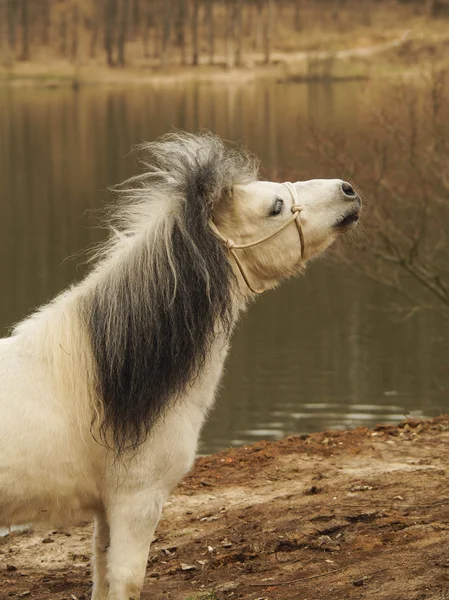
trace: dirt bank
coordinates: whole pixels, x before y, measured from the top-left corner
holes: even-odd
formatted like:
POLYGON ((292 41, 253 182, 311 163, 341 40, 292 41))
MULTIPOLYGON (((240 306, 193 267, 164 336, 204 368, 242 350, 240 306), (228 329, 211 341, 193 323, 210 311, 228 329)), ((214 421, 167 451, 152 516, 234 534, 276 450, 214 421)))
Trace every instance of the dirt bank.
MULTIPOLYGON (((338 600, 361 599, 384 600, 441 600, 449 598, 449 507, 447 466, 449 459, 449 416, 427 422, 409 421, 397 427, 360 428, 350 432, 328 432, 286 439, 277 443, 263 442, 198 460, 192 473, 177 489, 164 511, 150 555, 143 599, 202 599, 338 600)), ((66 533, 53 531, 13 535, 5 538, 0 548, 0 598, 17 597, 88 600, 90 585, 89 555, 91 527, 87 525, 66 533)))

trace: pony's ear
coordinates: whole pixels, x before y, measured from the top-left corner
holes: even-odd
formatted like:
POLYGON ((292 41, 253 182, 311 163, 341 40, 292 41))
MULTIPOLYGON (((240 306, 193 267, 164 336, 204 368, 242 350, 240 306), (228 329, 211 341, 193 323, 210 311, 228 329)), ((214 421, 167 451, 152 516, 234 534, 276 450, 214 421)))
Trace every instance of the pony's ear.
POLYGON ((236 197, 238 196, 239 192, 238 188, 242 186, 234 185, 236 186, 230 186, 223 189, 221 194, 214 205, 212 211, 212 219, 217 225, 229 220, 232 219, 232 215, 234 214, 236 197))

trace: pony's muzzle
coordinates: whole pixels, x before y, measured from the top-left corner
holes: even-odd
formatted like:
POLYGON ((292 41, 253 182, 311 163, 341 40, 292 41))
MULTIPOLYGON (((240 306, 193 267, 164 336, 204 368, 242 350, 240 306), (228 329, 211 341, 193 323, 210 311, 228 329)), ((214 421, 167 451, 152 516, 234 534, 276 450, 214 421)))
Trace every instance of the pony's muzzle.
POLYGON ((358 198, 358 195, 353 188, 348 182, 343 182, 341 186, 342 191, 345 197, 350 200, 354 200, 354 199, 358 198))

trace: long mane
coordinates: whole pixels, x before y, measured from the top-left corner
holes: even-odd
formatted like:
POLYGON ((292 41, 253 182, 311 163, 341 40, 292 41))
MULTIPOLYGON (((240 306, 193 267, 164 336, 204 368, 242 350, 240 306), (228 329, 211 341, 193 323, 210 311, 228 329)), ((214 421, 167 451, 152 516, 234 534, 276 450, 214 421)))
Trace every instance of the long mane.
POLYGON ((220 139, 209 133, 198 135, 174 133, 156 142, 143 144, 140 148, 146 155, 143 174, 132 178, 117 188, 118 200, 110 222, 112 235, 100 251, 100 260, 91 277, 95 283, 85 300, 83 311, 91 340, 102 407, 102 439, 111 439, 115 450, 119 453, 129 448, 136 448, 147 436, 152 426, 168 406, 177 401, 200 374, 212 343, 218 333, 228 337, 232 329, 234 277, 224 246, 210 228, 211 218, 236 184, 248 183, 257 179, 257 162, 243 150, 226 147, 220 139))

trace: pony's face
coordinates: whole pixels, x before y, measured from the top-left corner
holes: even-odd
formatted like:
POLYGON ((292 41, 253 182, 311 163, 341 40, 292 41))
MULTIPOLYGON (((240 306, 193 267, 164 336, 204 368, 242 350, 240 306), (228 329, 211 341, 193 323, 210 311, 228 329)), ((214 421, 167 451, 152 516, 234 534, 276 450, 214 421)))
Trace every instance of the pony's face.
POLYGON ((349 184, 341 180, 320 180, 316 179, 287 185, 278 183, 257 181, 249 184, 234 187, 231 205, 218 218, 220 231, 223 236, 233 241, 236 245, 249 244, 279 231, 275 236, 249 248, 236 250, 241 261, 256 287, 263 290, 273 287, 282 279, 300 271, 308 261, 321 253, 341 234, 356 226, 361 208, 361 199, 349 184), (303 249, 297 224, 293 221, 281 231, 283 225, 294 215, 291 208, 295 205, 300 205, 299 221, 304 242, 303 249))

